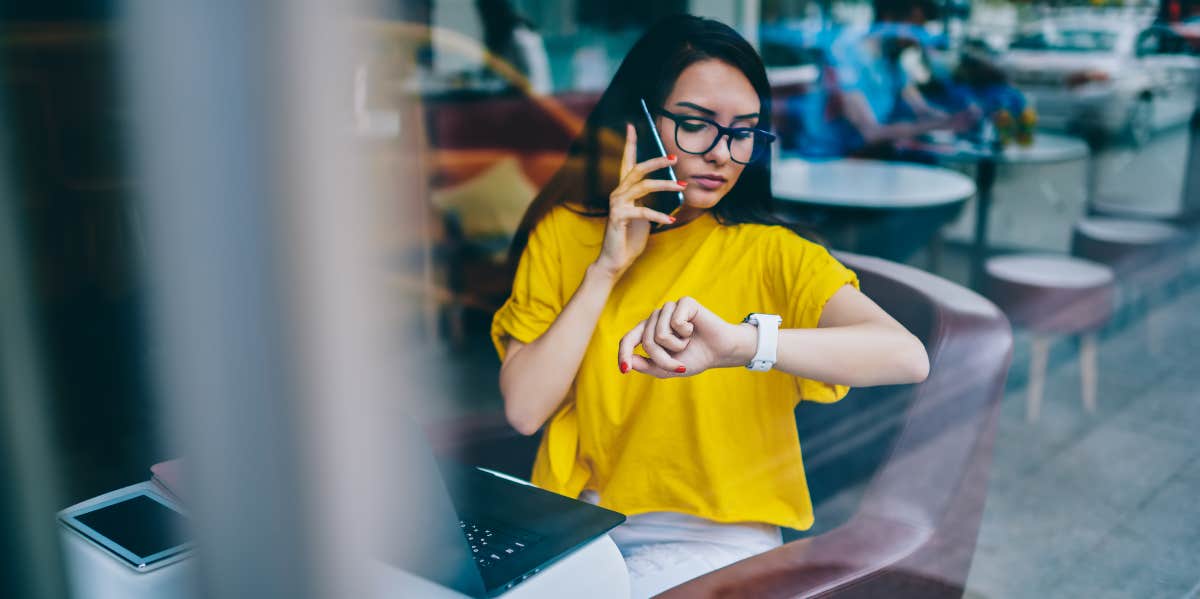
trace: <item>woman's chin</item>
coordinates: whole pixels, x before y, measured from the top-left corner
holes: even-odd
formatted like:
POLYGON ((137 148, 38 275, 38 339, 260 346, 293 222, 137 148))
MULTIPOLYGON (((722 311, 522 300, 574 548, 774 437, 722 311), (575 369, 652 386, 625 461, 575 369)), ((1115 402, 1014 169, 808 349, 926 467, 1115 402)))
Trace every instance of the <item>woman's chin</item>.
POLYGON ((720 201, 724 194, 722 190, 715 190, 711 191, 698 189, 694 190, 689 189, 684 195, 684 207, 700 210, 707 210, 712 208, 720 201))

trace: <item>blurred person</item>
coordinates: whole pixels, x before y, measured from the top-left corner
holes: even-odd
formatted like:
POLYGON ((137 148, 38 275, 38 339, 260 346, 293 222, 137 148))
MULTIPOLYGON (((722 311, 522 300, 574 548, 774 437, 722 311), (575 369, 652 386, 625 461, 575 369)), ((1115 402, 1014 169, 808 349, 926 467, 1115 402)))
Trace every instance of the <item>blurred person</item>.
POLYGON ((893 143, 939 129, 963 132, 972 127, 979 118, 978 108, 971 106, 953 114, 948 114, 929 104, 905 71, 901 58, 909 49, 919 49, 930 38, 922 26, 937 14, 937 5, 931 0, 874 0, 875 21, 866 32, 846 32, 831 44, 827 51, 818 87, 814 92, 791 100, 790 113, 800 114, 802 130, 797 149, 806 155, 827 157, 854 156, 889 159, 895 157, 893 143))
POLYGON ((509 423, 526 436, 544 428, 531 479, 540 487, 630 515, 611 535, 625 557, 635 597, 647 596, 781 544, 780 526, 808 530, 814 520, 793 412, 799 401, 835 402, 853 386, 917 383, 928 375, 928 359, 922 343, 858 290, 856 276, 821 247, 784 226, 770 214, 770 90, 763 63, 752 47, 729 26, 707 19, 679 14, 656 23, 631 49, 571 147, 567 162, 530 206, 510 252, 517 266, 511 295, 494 317, 491 335, 502 361, 500 386, 509 423), (684 202, 674 217, 642 205, 648 193, 682 191, 684 202), (667 157, 638 156, 653 134, 638 102, 644 98, 653 113, 667 157), (672 164, 679 183, 647 177, 672 164), (773 367, 757 345, 778 339, 773 367), (743 320, 754 312, 758 327, 743 320), (774 336, 771 321, 783 329, 774 336))
POLYGON ((1036 112, 1023 93, 1011 83, 1008 76, 996 63, 993 53, 981 42, 970 42, 965 45, 955 70, 947 77, 937 77, 924 87, 926 96, 931 102, 948 110, 963 110, 975 105, 983 117, 994 124, 998 141, 1003 146, 1014 141, 1021 145, 1031 145, 1033 140, 1033 130, 1037 120, 1036 112))
POLYGON ((551 92, 552 86, 549 62, 543 39, 530 21, 515 10, 509 0, 476 0, 475 4, 482 24, 484 44, 491 53, 507 62, 528 79, 533 92, 544 95, 551 92))

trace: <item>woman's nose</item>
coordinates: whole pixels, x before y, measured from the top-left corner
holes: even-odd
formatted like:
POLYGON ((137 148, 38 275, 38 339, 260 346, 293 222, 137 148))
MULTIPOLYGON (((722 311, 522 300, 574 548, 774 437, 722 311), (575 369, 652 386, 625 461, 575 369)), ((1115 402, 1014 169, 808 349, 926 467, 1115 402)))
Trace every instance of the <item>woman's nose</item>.
POLYGON ((703 156, 707 161, 722 165, 726 163, 730 158, 729 149, 729 145, 724 135, 717 139, 715 145, 703 156))

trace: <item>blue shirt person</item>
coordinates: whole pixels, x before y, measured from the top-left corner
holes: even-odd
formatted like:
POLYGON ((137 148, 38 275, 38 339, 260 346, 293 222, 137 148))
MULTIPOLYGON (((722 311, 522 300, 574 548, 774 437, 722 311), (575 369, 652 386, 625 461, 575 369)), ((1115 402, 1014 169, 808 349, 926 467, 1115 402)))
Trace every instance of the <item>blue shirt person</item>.
POLYGON ((888 148, 892 142, 913 137, 934 129, 967 130, 978 118, 978 111, 969 105, 954 114, 948 114, 930 105, 909 78, 900 62, 900 55, 907 47, 915 47, 923 38, 921 28, 878 23, 866 32, 848 33, 837 40, 830 49, 816 90, 802 97, 789 99, 789 111, 800 119, 801 131, 796 150, 810 157, 834 157, 868 153, 873 149, 888 148))
POLYGON ((922 25, 933 9, 921 0, 875 0, 876 22, 866 31, 846 31, 835 40, 823 54, 825 59, 817 88, 808 94, 788 100, 788 112, 801 123, 799 138, 795 142, 795 149, 809 157, 834 157, 850 155, 870 155, 878 149, 885 155, 893 142, 914 137, 934 129, 967 130, 979 119, 979 111, 971 106, 951 115, 929 105, 906 74, 899 58, 907 48, 919 48, 932 41, 922 25))

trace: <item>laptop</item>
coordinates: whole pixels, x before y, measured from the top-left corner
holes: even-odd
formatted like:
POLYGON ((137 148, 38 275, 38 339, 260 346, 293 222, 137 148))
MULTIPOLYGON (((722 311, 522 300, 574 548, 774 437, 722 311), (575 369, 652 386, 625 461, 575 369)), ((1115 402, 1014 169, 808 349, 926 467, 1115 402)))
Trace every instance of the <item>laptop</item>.
MULTIPOLYGON (((387 491, 390 518, 378 524, 382 532, 377 557, 399 568, 472 597, 489 597, 501 594, 625 521, 624 515, 454 462, 435 460, 422 432, 410 422, 400 422, 399 448, 407 458, 401 485, 380 484, 387 491)), ((176 495, 180 490, 182 461, 174 460, 153 466, 155 485, 176 495)))
POLYGON ((558 560, 624 522, 625 515, 522 483, 512 481, 485 471, 456 464, 442 463, 441 468, 446 481, 450 482, 450 493, 458 518, 459 531, 465 543, 461 548, 470 550, 466 557, 478 571, 486 595, 493 596, 504 592, 558 560))
POLYGON ((625 521, 625 515, 454 462, 434 459, 426 444, 410 442, 409 446, 420 484, 406 485, 394 502, 399 518, 393 523, 384 552, 385 562, 475 598, 500 595, 625 521))

